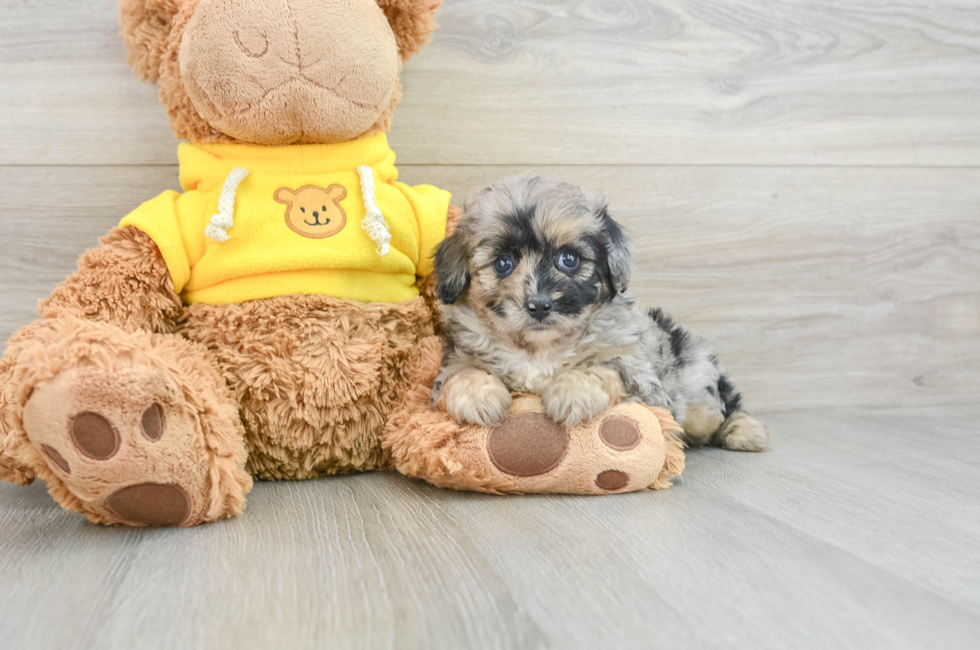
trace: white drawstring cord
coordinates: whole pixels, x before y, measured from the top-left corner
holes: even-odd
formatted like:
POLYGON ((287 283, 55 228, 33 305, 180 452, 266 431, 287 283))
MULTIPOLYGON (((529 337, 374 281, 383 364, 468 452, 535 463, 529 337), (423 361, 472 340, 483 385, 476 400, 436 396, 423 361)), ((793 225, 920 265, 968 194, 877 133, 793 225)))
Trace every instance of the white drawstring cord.
POLYGON ((363 165, 356 168, 360 177, 362 193, 366 213, 362 221, 361 226, 376 245, 376 251, 381 257, 385 257, 390 251, 391 233, 383 214, 377 206, 375 200, 375 189, 373 171, 371 167, 363 165))
POLYGON ((209 224, 205 229, 206 236, 218 243, 229 241, 230 236, 227 232, 234 224, 234 207, 236 194, 238 186, 249 174, 248 170, 243 168, 234 168, 225 180, 218 203, 218 213, 212 216, 209 224))

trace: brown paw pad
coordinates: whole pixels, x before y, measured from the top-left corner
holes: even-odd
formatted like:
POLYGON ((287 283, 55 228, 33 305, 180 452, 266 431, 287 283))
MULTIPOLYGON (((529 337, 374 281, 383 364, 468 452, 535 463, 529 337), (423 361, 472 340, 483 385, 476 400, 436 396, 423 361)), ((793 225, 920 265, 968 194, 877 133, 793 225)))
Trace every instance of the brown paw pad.
POLYGON ((543 413, 520 413, 510 416, 504 424, 491 430, 487 439, 487 449, 491 462, 502 472, 512 476, 527 477, 544 474, 556 468, 564 458, 569 445, 569 435, 565 427, 556 424, 543 413))
POLYGON ((46 456, 60 469, 67 474, 71 473, 69 464, 61 454, 57 450, 50 446, 42 443, 41 449, 46 456))
POLYGON ((152 442, 156 442, 162 437, 164 430, 164 417, 163 408, 158 404, 155 403, 145 410, 141 418, 141 430, 144 436, 152 442))
POLYGON ((599 435, 602 441, 610 448, 619 451, 630 451, 639 445, 642 439, 642 435, 638 424, 630 418, 618 414, 605 419, 600 426, 599 435))
POLYGON ((120 437, 118 432, 111 422, 104 417, 94 412, 84 412, 76 415, 72 418, 70 426, 70 435, 76 447, 84 456, 97 460, 106 460, 115 455, 119 449, 120 443, 120 437))
POLYGON ((626 473, 616 470, 607 470, 600 473, 595 480, 595 484, 603 490, 612 491, 618 490, 626 487, 629 482, 629 477, 626 473))
POLYGON ((178 526, 186 520, 190 512, 191 502, 187 492, 179 485, 171 484, 143 483, 125 487, 113 492, 105 501, 105 507, 126 523, 154 527, 178 526))

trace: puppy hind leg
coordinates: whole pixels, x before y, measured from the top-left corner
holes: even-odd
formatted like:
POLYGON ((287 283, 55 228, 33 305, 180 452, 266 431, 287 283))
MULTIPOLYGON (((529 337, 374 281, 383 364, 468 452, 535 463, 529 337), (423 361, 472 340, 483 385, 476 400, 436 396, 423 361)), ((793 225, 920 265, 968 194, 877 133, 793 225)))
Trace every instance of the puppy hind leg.
POLYGON ((729 416, 711 439, 712 444, 729 450, 757 452, 765 449, 769 446, 771 435, 767 426, 761 421, 742 411, 737 411, 729 416))
POLYGON ((741 396, 728 376, 713 355, 710 360, 716 372, 713 385, 701 388, 703 384, 697 383, 693 392, 699 397, 692 399, 680 421, 683 425, 685 442, 692 446, 708 444, 736 451, 760 451, 768 447, 771 435, 765 424, 744 412, 741 405, 741 396))
POLYGON ((770 433, 768 428, 764 423, 742 411, 741 396, 725 371, 721 370, 717 385, 717 393, 719 398, 724 405, 725 415, 725 421, 711 439, 711 444, 734 451, 748 451, 757 452, 766 449, 770 442, 770 433))
POLYGON ((705 402, 695 402, 688 406, 683 422, 684 441, 691 446, 702 446, 712 441, 713 437, 720 429, 725 420, 724 415, 717 405, 705 402))
POLYGON ((684 440, 689 446, 695 447, 709 444, 735 451, 761 451, 769 446, 770 434, 768 427, 759 420, 740 410, 726 418, 718 408, 711 404, 702 402, 690 405, 683 424, 684 440))

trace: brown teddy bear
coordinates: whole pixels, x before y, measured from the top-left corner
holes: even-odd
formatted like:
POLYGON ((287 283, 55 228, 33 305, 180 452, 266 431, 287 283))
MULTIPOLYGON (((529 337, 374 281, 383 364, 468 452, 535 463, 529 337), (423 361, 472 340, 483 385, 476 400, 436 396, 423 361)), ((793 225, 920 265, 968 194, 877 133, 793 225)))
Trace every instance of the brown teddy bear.
POLYGON ((38 306, 42 318, 12 335, 0 367, 0 478, 23 485, 40 476, 57 502, 99 523, 186 526, 239 514, 254 477, 285 480, 392 467, 442 486, 498 492, 620 492, 667 486, 684 461, 668 414, 635 404, 617 405, 596 422, 571 432, 546 420, 536 399, 516 399, 508 423, 493 430, 458 426, 444 413, 430 409, 429 392, 441 359, 431 273, 433 252, 460 216, 445 190, 400 184, 385 134, 400 96, 399 69, 432 32, 439 0, 277 0, 252 4, 231 0, 121 0, 121 23, 130 64, 141 78, 156 81, 178 139, 182 193, 168 192, 140 206, 79 260, 79 269, 38 306))

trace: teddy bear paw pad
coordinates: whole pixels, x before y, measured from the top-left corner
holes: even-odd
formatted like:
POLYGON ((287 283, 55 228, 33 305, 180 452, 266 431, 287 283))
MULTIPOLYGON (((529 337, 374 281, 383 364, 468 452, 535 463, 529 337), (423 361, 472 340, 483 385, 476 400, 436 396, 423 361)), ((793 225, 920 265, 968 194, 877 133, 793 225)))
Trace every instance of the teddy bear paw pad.
POLYGON ((120 436, 117 430, 110 421, 97 413, 91 412, 82 412, 72 418, 69 427, 70 437, 78 451, 85 456, 97 460, 107 460, 118 452, 120 445, 120 436))
POLYGON ((490 430, 487 440, 487 449, 491 462, 502 472, 511 476, 528 477, 545 474, 556 468, 562 461, 569 447, 569 435, 565 427, 556 424, 544 414, 528 412, 514 415, 508 418, 504 424, 490 430))
POLYGON ((32 443, 41 453, 54 478, 80 501, 83 513, 98 521, 141 526, 179 526, 198 522, 209 507, 209 462, 199 424, 183 403, 179 392, 161 373, 134 367, 109 374, 90 367, 67 370, 34 390, 24 409, 24 427, 32 443))
POLYGON ((640 444, 642 436, 639 426, 635 420, 619 415, 614 415, 604 419, 599 427, 599 435, 602 441, 613 450, 622 451, 630 451, 640 444))
POLYGON ((625 488, 629 483, 629 476, 624 472, 616 470, 607 470, 598 474, 594 483, 600 488, 607 491, 613 491, 625 488))
POLYGON ((112 512, 121 520, 131 524, 155 527, 178 526, 185 522, 191 510, 191 498, 180 485, 170 484, 142 483, 118 489, 106 498, 104 504, 107 509, 112 512))

